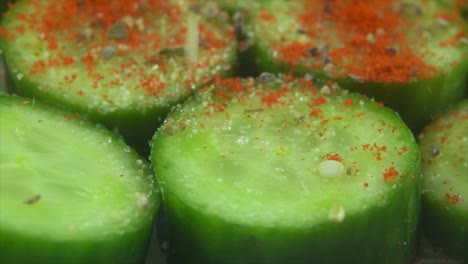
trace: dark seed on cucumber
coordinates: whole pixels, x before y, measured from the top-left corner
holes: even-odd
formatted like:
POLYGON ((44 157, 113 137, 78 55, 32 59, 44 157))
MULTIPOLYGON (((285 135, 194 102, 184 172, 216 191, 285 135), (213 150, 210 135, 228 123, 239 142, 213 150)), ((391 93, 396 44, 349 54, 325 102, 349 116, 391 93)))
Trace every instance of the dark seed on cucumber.
POLYGON ((197 95, 186 103, 175 108, 152 140, 151 162, 161 187, 167 221, 162 228, 166 239, 162 241, 168 254, 169 263, 362 263, 407 263, 413 252, 420 205, 419 186, 420 162, 419 149, 410 131, 396 113, 362 96, 339 90, 331 83, 327 94, 314 87, 312 82, 288 77, 276 76, 267 82, 251 79, 216 80, 212 85, 204 87, 197 95))
POLYGON ((468 263, 468 167, 467 161, 468 153, 468 99, 465 99, 445 114, 439 117, 430 125, 426 128, 420 136, 420 143, 422 155, 423 187, 422 202, 423 200, 422 221, 425 234, 435 245, 440 247, 448 254, 457 259, 461 259, 462 263, 468 263))
POLYGON ((205 1, 149 1, 143 0, 110 2, 106 0, 88 1, 64 0, 60 1, 37 0, 25 0, 17 2, 13 8, 7 12, 0 28, 0 49, 5 54, 9 73, 19 94, 58 104, 87 115, 123 135, 127 142, 143 152, 149 153, 148 141, 173 105, 184 100, 192 91, 216 76, 229 75, 235 66, 235 44, 233 30, 228 17, 216 4, 205 1), (212 13, 195 12, 189 8, 196 3, 202 9, 209 5, 212 13))
POLYGON ((10 96, 0 93, 0 259, 2 264, 42 263, 110 263, 143 263, 152 229, 152 225, 160 199, 158 190, 147 162, 141 158, 117 136, 103 127, 86 121, 72 113, 46 106, 36 100, 10 96))

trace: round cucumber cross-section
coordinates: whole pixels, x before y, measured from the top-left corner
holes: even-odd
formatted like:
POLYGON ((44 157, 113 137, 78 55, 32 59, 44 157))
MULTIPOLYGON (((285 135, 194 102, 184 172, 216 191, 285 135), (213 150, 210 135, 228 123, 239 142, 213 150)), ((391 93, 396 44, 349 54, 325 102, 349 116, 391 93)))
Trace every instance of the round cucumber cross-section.
POLYGON ((121 138, 102 127, 83 120, 73 114, 45 106, 35 101, 14 96, 0 95, 0 232, 0 258, 3 263, 136 263, 144 260, 155 214, 159 204, 159 194, 147 163, 125 144, 121 138))
POLYGON ((151 160, 162 190, 169 225, 167 241, 162 241, 167 248, 170 263, 258 263, 404 263, 412 250, 419 207, 419 176, 420 170, 419 149, 411 133, 397 114, 366 98, 328 86, 317 89, 309 82, 263 74, 258 81, 251 79, 242 80, 238 79, 220 80, 207 87, 186 104, 175 109, 153 139, 151 160))
POLYGON ((434 122, 427 127, 420 136, 420 141, 422 156, 423 187, 422 204, 422 221, 425 235, 436 245, 444 249, 447 253, 468 263, 468 253, 467 249, 468 241, 468 164, 466 160, 468 156, 468 99, 465 99, 444 115, 437 117, 434 122))

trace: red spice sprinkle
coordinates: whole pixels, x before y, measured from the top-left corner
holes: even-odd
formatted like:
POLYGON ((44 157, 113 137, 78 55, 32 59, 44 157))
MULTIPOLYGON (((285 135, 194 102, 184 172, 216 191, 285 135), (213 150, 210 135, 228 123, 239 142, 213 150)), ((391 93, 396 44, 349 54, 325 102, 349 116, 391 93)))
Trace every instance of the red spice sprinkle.
MULTIPOLYGON (((344 1, 315 0, 317 1, 303 1, 303 6, 299 6, 300 13, 296 14, 302 34, 313 40, 320 39, 328 40, 329 48, 326 52, 327 61, 331 61, 341 70, 345 71, 343 76, 358 76, 362 80, 368 81, 395 82, 407 82, 415 78, 429 78, 435 75, 437 71, 432 65, 428 65, 425 61, 425 57, 414 51, 414 47, 425 45, 423 38, 415 39, 409 39, 407 35, 409 30, 417 31, 420 26, 415 19, 409 19, 409 15, 395 7, 396 0, 366 0, 344 1), (388 52, 388 48, 398 46, 398 52, 388 52), (339 44, 332 42, 338 37, 339 44), (326 30, 332 25, 333 30, 326 30), (324 11, 324 5, 328 11, 324 11)), ((281 39, 276 43, 272 43, 272 48, 281 55, 281 59, 290 65, 294 65, 307 56, 306 49, 312 46, 308 43, 304 43, 303 38, 299 40, 287 42, 281 39)), ((454 23, 463 23, 457 11, 447 13, 437 13, 435 17, 454 23)), ((259 17, 266 27, 274 20, 274 12, 260 11, 259 17)), ((457 34, 444 42, 445 45, 456 46, 461 34, 457 34)), ((314 56, 318 58, 312 62, 314 67, 323 68, 323 60, 319 56, 314 56)))
MULTIPOLYGON (((37 75, 45 73, 49 68, 55 68, 84 65, 88 72, 88 77, 94 79, 91 86, 96 89, 114 88, 123 80, 137 76, 136 85, 128 90, 140 90, 147 96, 157 96, 164 87, 164 83, 156 76, 147 73, 148 65, 145 65, 145 58, 153 58, 164 45, 169 49, 184 47, 187 33, 186 18, 184 14, 185 1, 180 2, 164 0, 154 0, 110 1, 104 0, 82 1, 73 0, 47 1, 32 0, 19 3, 17 5, 27 5, 33 8, 25 8, 25 12, 13 15, 22 22, 20 26, 0 27, 0 36, 12 41, 16 38, 22 37, 23 33, 40 36, 43 43, 51 52, 48 59, 39 59, 43 52, 35 49, 30 52, 36 56, 36 60, 27 65, 27 72, 31 75, 37 75), (114 73, 107 76, 105 82, 93 74, 98 63, 103 63, 96 51, 108 46, 118 47, 116 55, 122 60, 118 63, 106 65, 108 71, 114 73), (109 38, 109 30, 118 23, 123 24, 126 38, 109 38), (168 20, 167 31, 160 23, 159 18, 168 20), (136 59, 132 54, 139 54, 141 61, 136 59)), ((234 40, 234 29, 221 23, 215 24, 216 30, 200 21, 199 32, 200 39, 207 45, 199 45, 200 54, 198 63, 194 65, 194 69, 204 69, 213 65, 213 56, 207 56, 203 54, 214 54, 231 45, 234 40)), ((206 71, 204 76, 200 77, 202 82, 209 82, 216 73, 206 71)), ((70 81, 60 82, 58 89, 69 89, 70 81)), ((186 85, 187 91, 191 89, 194 77, 189 74, 186 78, 190 85, 186 85)), ((159 63, 159 71, 163 73, 167 71, 164 61, 159 63)), ((219 56, 215 65, 226 64, 223 56, 219 56)), ((215 17, 223 20, 222 16, 215 17)))
POLYGON ((328 160, 332 160, 340 162, 342 162, 343 159, 341 157, 338 153, 328 153, 323 157, 326 158, 328 160))
POLYGON ((388 182, 386 181, 389 180, 389 179, 394 181, 399 174, 397 170, 396 170, 394 166, 392 166, 386 170, 383 174, 384 180, 384 182, 388 182))
POLYGON ((312 98, 313 102, 314 107, 315 106, 319 106, 325 104, 327 101, 328 100, 324 97, 320 97, 316 98, 312 98))
POLYGON ((445 197, 446 200, 453 204, 455 204, 459 203, 461 199, 461 195, 460 194, 454 195, 449 194, 451 193, 445 193, 444 197, 445 197))
POLYGON ((367 188, 369 185, 367 182, 362 185, 367 188))

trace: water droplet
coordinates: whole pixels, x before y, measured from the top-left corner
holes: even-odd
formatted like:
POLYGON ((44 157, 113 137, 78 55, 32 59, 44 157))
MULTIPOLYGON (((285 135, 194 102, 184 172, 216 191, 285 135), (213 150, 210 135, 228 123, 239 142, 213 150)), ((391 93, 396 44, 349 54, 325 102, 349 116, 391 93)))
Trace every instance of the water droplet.
POLYGON ((126 153, 130 152, 130 147, 129 146, 125 146, 123 150, 125 151, 123 152, 128 152, 126 153))

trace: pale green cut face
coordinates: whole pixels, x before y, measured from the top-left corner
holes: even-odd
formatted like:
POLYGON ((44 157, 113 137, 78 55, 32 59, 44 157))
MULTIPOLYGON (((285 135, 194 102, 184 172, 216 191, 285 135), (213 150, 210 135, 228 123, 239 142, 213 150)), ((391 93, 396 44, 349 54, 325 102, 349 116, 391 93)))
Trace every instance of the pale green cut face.
POLYGON ((290 91, 275 104, 270 107, 265 105, 260 96, 243 92, 235 99, 225 101, 208 98, 195 100, 174 112, 172 116, 163 126, 153 141, 153 161, 156 174, 161 182, 162 190, 178 197, 190 206, 231 221, 250 225, 304 227, 325 221, 342 221, 345 216, 362 213, 366 208, 383 206, 391 202, 390 197, 406 184, 410 183, 419 167, 419 152, 413 137, 396 114, 389 110, 376 107, 374 102, 354 95, 339 95, 327 97, 325 104, 320 104, 320 96, 300 92, 300 87, 292 87, 290 91), (312 101, 322 105, 311 108, 312 101), (321 112, 312 112, 317 108, 321 112), (320 114, 320 119, 313 114, 320 114))
POLYGON ((468 155, 468 100, 465 99, 454 109, 445 115, 438 118, 420 137, 423 169, 423 193, 429 201, 435 202, 440 206, 444 208, 456 210, 468 218, 468 163, 467 159, 468 155))
POLYGON ((11 100, 5 96, 0 96, 0 158, 0 230, 59 240, 103 238, 115 236, 123 232, 133 232, 143 223, 151 221, 158 200, 152 177, 145 162, 137 157, 132 150, 124 145, 121 139, 99 127, 77 120, 73 120, 74 116, 64 116, 61 112, 46 111, 41 107, 36 108, 34 100, 24 100, 24 106, 19 99, 11 100))

